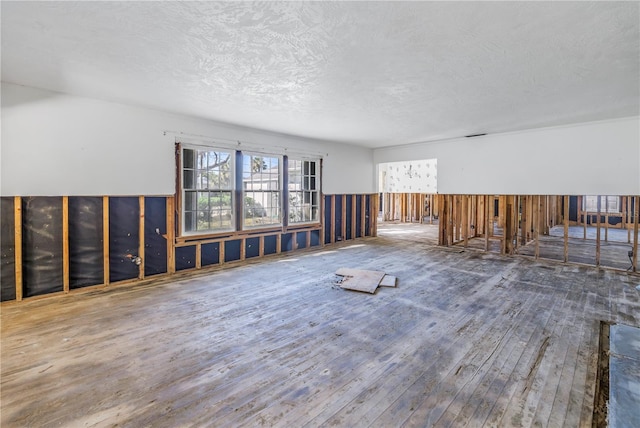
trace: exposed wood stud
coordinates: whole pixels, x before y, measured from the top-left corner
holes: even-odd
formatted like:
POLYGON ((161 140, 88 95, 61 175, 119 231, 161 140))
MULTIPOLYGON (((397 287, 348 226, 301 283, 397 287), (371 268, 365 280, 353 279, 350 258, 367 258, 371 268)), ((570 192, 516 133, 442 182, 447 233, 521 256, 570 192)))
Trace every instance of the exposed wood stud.
POLYGON ((371 236, 376 237, 377 235, 377 228, 378 206, 378 194, 372 194, 370 202, 370 208, 371 212, 369 213, 370 217, 371 229, 371 236))
POLYGON ((485 251, 488 252, 489 250, 489 245, 490 229, 489 222, 491 217, 490 214, 490 205, 491 207, 490 201, 494 198, 489 195, 484 195, 485 203, 485 214, 484 223, 485 245, 485 251))
POLYGON ((597 225, 596 234, 596 261, 595 259, 596 266, 600 266, 600 262, 601 242, 600 243, 601 235, 601 223, 600 219, 601 213, 601 197, 599 194, 597 197, 597 218, 596 227, 597 225))
POLYGON ((23 284, 22 261, 22 201, 20 196, 14 196, 14 238, 15 276, 16 300, 20 302, 23 298, 23 284))
MULTIPOLYGON (((240 260, 245 260, 246 256, 246 240, 247 239, 243 238, 241 239, 240 240, 240 260)), ((294 232, 294 236, 295 238, 295 234, 294 232)))
POLYGON ((567 194, 564 198, 564 215, 563 219, 564 229, 564 263, 568 262, 568 248, 569 226, 569 197, 567 194))
POLYGON ((223 265, 225 262, 225 243, 224 241, 220 241, 219 246, 219 252, 218 250, 219 256, 219 261, 218 259, 219 265, 223 265))
POLYGON ((366 196, 367 195, 363 194, 360 196, 361 200, 361 223, 360 234, 363 238, 366 234, 366 203, 366 196))
POLYGON ((463 246, 466 248, 468 245, 468 234, 469 226, 468 199, 468 195, 461 195, 461 206, 462 214, 461 218, 462 228, 462 234, 463 246))
POLYGON ((165 237, 167 242, 167 270, 169 274, 175 273, 175 216, 174 207, 175 201, 174 197, 166 197, 166 228, 167 232, 165 237))
POLYGON ((535 251, 535 259, 539 258, 540 249, 539 245, 540 237, 540 228, 542 211, 541 208, 541 196, 537 194, 534 198, 534 214, 533 223, 534 227, 535 251))
POLYGON ((279 235, 276 235, 276 253, 281 253, 281 239, 282 235, 281 234, 277 234, 279 235))
POLYGON ((68 294, 70 286, 69 245, 69 210, 68 203, 69 201, 68 196, 63 196, 62 201, 62 222, 63 244, 63 292, 68 294))
POLYGON ((344 241, 347 239, 346 234, 346 230, 347 230, 346 226, 348 221, 346 217, 346 206, 347 202, 346 194, 344 194, 340 197, 342 198, 342 202, 341 209, 342 207, 341 218, 341 232, 342 240, 344 241))
POLYGON ((351 221, 351 239, 355 239, 357 234, 356 231, 356 227, 357 221, 356 223, 357 215, 357 195, 352 195, 351 201, 352 200, 351 221))
POLYGON ((109 228, 109 196, 103 196, 103 266, 104 284, 107 285, 110 283, 110 276, 109 251, 110 253, 109 242, 110 237, 109 228))
POLYGON ((139 279, 144 279, 145 275, 145 200, 144 196, 139 196, 139 241, 138 256, 141 260, 139 267, 139 279))
POLYGON ((635 196, 634 201, 634 212, 633 221, 634 223, 633 228, 634 232, 633 251, 633 272, 638 272, 638 244, 639 238, 638 233, 639 229, 640 205, 640 196, 635 196))
MULTIPOLYGON (((262 234, 259 238, 259 256, 262 257, 264 256, 264 237, 262 234)), ((322 234, 321 232, 321 236, 324 236, 323 232, 322 234)), ((323 242, 323 239, 320 241, 323 242)))
POLYGON ((202 246, 201 242, 197 242, 195 246, 196 253, 195 256, 195 268, 197 269, 201 269, 202 265, 202 246))
POLYGON ((335 195, 331 195, 331 202, 330 223, 330 243, 335 243, 335 218, 336 214, 335 209, 335 195))

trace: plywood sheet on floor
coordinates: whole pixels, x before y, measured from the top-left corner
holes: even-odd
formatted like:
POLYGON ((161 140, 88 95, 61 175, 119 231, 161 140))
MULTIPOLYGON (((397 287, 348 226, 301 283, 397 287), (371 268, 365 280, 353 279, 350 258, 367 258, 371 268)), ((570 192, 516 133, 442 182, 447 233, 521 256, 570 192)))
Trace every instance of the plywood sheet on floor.
POLYGON ((336 273, 337 275, 344 276, 344 278, 340 284, 341 288, 356 291, 366 292, 374 294, 385 274, 384 272, 357 269, 341 268, 336 273))

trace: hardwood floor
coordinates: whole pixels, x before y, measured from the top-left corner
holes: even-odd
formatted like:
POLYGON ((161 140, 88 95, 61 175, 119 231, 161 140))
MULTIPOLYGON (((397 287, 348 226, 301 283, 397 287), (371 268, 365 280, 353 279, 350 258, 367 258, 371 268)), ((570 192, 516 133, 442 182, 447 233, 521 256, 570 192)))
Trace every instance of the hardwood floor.
POLYGON ((39 426, 121 426, 129 427, 232 426, 386 426, 591 426, 600 319, 640 326, 639 277, 615 272, 453 248, 434 248, 438 226, 381 224, 378 238, 368 238, 322 249, 289 254, 226 269, 156 281, 152 283, 96 289, 80 294, 2 305, 1 426, 6 427, 39 426), (344 290, 335 284, 339 267, 379 270, 398 277, 398 288, 380 288, 375 295, 344 290))

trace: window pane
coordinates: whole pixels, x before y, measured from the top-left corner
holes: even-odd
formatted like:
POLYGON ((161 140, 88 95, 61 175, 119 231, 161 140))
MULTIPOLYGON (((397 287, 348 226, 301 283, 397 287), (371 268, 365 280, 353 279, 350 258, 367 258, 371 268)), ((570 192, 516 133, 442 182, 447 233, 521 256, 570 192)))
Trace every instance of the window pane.
POLYGON ((290 159, 289 162, 289 220, 291 223, 314 222, 318 221, 318 214, 317 203, 319 196, 319 192, 316 187, 317 177, 315 174, 317 161, 303 161, 290 159))
POLYGON ((233 152, 229 151, 209 150, 185 148, 182 153, 183 157, 183 200, 184 228, 185 232, 192 232, 197 231, 202 232, 232 229, 233 221, 233 215, 231 199, 231 187, 233 171, 232 164, 233 152))
POLYGON ((195 151, 191 149, 186 149, 186 147, 183 151, 183 168, 195 169, 195 151))

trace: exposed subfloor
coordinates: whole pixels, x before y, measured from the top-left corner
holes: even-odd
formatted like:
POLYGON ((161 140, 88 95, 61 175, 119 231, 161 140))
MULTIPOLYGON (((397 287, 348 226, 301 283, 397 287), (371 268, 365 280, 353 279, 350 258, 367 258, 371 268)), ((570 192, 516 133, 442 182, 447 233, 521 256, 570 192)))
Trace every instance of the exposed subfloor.
POLYGON ((378 238, 367 238, 317 250, 292 253, 222 270, 129 286, 123 286, 2 306, 1 426, 199 426, 445 426, 590 426, 593 409, 600 320, 640 326, 639 276, 463 249, 434 247, 438 226, 410 224, 381 224, 378 238), (375 295, 344 290, 335 284, 338 267, 380 270, 398 277, 398 288, 379 288, 375 295))

